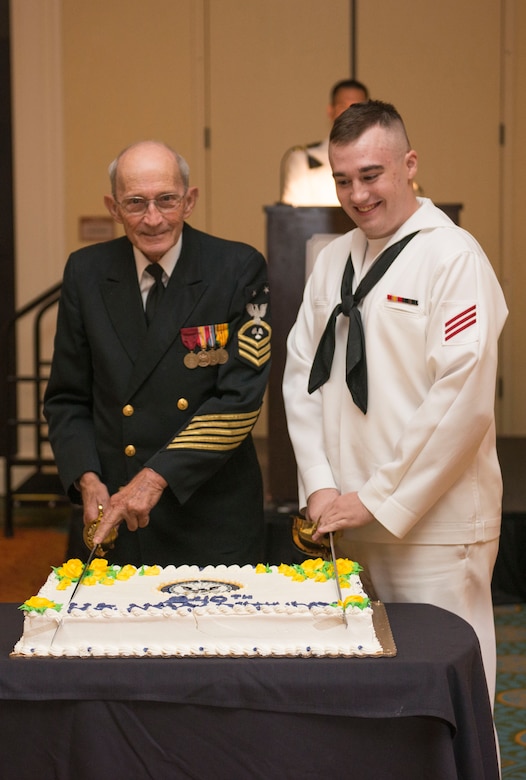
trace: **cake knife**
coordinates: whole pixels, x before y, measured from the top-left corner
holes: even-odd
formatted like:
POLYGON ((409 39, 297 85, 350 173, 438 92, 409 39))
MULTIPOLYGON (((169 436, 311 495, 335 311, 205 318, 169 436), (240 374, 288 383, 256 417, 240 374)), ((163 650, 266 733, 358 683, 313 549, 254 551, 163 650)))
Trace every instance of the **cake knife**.
POLYGON ((340 581, 337 567, 335 549, 334 543, 333 532, 329 532, 328 535, 329 535, 331 554, 333 566, 334 575, 336 583, 338 595, 338 598, 342 606, 343 619, 346 629, 348 626, 348 620, 343 603, 343 599, 340 581))
MULTIPOLYGON (((65 609, 63 609, 56 628, 50 643, 50 648, 52 646, 58 632, 62 625, 65 616, 68 612, 77 591, 85 575, 88 570, 97 550, 97 544, 92 546, 88 559, 82 570, 80 575, 76 583, 73 591, 66 605, 65 609)), ((102 518, 103 514, 103 507, 100 503, 98 506, 98 517, 95 522, 98 524, 102 518)))

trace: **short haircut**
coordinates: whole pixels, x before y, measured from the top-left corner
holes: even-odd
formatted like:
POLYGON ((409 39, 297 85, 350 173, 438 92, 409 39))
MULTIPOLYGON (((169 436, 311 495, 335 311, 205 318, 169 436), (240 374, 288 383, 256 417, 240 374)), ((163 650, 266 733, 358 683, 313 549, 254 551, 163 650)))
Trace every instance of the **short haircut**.
POLYGON ((189 188, 190 174, 189 166, 185 159, 170 146, 160 141, 152 141, 148 142, 139 142, 131 144, 123 149, 111 163, 108 170, 110 180, 112 196, 116 198, 118 164, 123 155, 129 150, 144 143, 151 143, 163 147, 172 154, 178 167, 185 190, 189 188))
POLYGON ((367 130, 377 125, 387 129, 395 129, 399 131, 407 143, 408 151, 411 147, 402 118, 393 105, 377 100, 354 104, 346 109, 334 122, 330 135, 330 144, 344 145, 356 140, 367 130))
POLYGON ((353 78, 339 81, 332 87, 330 95, 330 101, 333 106, 338 92, 343 89, 354 89, 362 91, 365 95, 366 100, 369 100, 369 91, 367 87, 361 82, 353 78))

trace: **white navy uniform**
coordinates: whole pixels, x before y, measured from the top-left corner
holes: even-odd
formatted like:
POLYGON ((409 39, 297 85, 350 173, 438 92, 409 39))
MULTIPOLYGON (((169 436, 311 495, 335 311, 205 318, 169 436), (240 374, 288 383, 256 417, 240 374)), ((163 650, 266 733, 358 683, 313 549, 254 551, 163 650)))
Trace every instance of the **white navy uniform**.
POLYGON ((336 239, 321 251, 305 290, 303 303, 289 338, 284 390, 288 424, 298 466, 300 506, 305 508, 308 496, 321 488, 336 488, 342 494, 355 491, 376 520, 361 528, 344 531, 339 550, 367 566, 381 601, 429 602, 458 614, 473 625, 481 643, 491 696, 495 677, 495 643, 490 585, 500 534, 502 482, 495 445, 494 400, 498 353, 497 342, 508 313, 504 297, 491 265, 478 243, 427 199, 419 198, 420 207, 390 239, 387 246, 415 231, 419 231, 360 305, 365 335, 369 390, 366 416, 354 404, 345 382, 345 352, 348 318, 337 319, 336 346, 330 379, 310 396, 306 390, 315 352, 330 314, 340 299, 340 286, 349 251, 359 267, 368 242, 360 228, 336 239))
POLYGON ((294 206, 340 206, 337 196, 328 154, 329 141, 326 139, 321 142, 304 146, 293 147, 285 155, 282 162, 282 185, 281 202, 294 206))

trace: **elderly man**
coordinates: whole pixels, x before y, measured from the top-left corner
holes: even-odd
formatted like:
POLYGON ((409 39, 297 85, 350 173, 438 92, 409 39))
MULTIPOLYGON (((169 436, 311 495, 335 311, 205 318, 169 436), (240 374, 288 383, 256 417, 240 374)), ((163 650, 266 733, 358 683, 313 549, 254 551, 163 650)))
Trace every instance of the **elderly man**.
POLYGON ((189 184, 188 166, 182 157, 162 143, 147 141, 127 147, 110 166, 111 194, 104 199, 110 213, 124 228, 126 236, 72 253, 65 268, 52 368, 45 399, 50 438, 63 484, 73 501, 81 499, 85 524, 97 518, 99 505, 105 512, 94 541, 101 541, 111 528, 118 527, 118 537, 109 560, 123 564, 240 563, 261 561, 263 532, 262 480, 251 436, 261 406, 270 366, 270 335, 266 265, 263 256, 250 246, 209 236, 186 225, 199 193, 189 184))
POLYGON ((340 550, 366 566, 382 601, 426 602, 455 612, 473 625, 480 640, 491 697, 495 690, 496 654, 490 579, 498 549, 502 486, 495 441, 494 400, 498 352, 497 341, 507 315, 504 297, 488 259, 473 237, 455 225, 429 199, 417 198, 413 188, 418 156, 410 146, 402 119, 394 107, 377 100, 349 107, 336 121, 331 132, 329 153, 339 201, 358 228, 334 240, 320 253, 305 291, 303 306, 289 338, 284 390, 288 423, 299 469, 300 505, 317 525, 316 541, 327 531, 342 531, 340 550))

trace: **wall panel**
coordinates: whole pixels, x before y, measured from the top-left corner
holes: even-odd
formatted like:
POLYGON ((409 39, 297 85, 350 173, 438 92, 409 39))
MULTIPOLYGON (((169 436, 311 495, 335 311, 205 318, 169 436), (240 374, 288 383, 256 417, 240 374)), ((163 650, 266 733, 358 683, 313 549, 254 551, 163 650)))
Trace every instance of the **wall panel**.
POLYGON ((326 109, 332 84, 349 76, 349 1, 331 0, 330 7, 315 0, 220 0, 210 0, 210 41, 211 193, 211 230, 221 235, 234 236, 265 250, 263 207, 279 200, 281 157, 290 146, 320 140, 329 133, 326 109))

